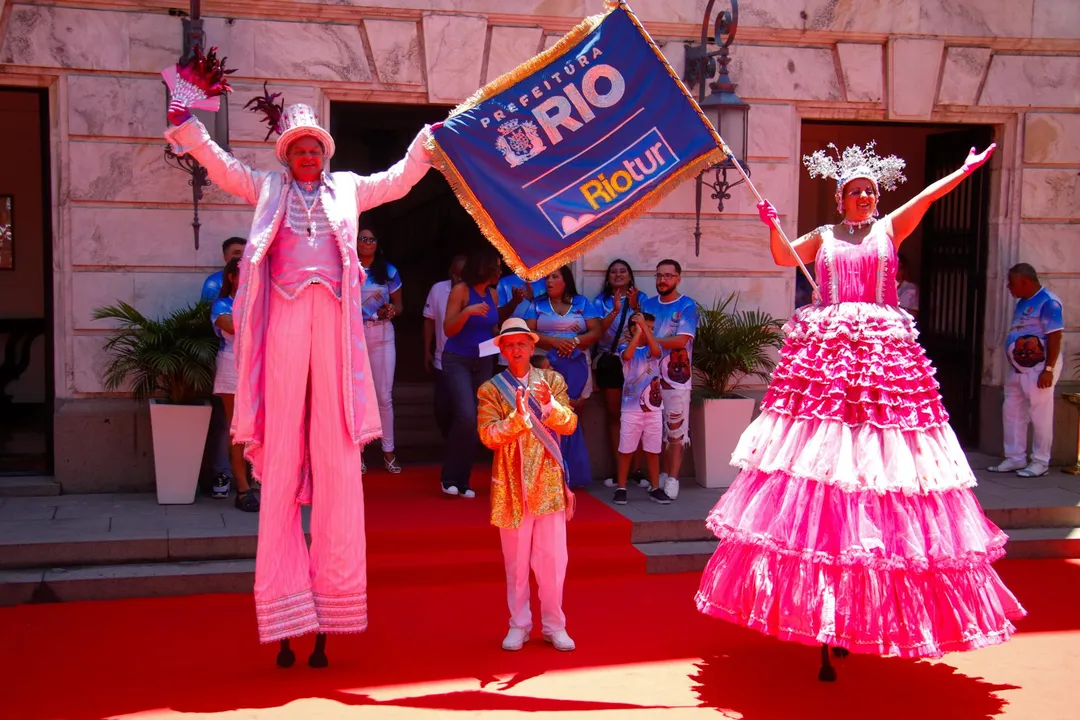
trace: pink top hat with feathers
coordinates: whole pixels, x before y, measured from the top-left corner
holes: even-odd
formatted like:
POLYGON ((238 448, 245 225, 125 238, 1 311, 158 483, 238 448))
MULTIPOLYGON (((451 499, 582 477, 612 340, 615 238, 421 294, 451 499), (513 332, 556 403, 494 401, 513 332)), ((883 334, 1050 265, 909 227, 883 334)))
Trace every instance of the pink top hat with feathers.
POLYGON ((302 137, 313 137, 319 141, 325 151, 324 161, 328 161, 335 153, 335 143, 331 135, 320 126, 317 114, 313 108, 305 104, 295 104, 285 107, 283 101, 275 103, 282 93, 270 94, 264 82, 264 95, 255 97, 244 105, 249 111, 265 114, 263 121, 269 128, 266 139, 276 132, 279 136, 276 142, 275 153, 279 161, 287 167, 288 161, 286 153, 289 146, 296 140, 302 137))

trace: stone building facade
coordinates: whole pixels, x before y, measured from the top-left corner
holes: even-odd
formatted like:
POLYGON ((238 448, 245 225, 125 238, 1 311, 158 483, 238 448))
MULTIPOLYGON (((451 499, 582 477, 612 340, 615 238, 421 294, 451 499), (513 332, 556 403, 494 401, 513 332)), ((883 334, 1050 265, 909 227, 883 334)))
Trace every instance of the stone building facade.
MULTIPOLYGON (((751 106, 748 158, 757 187, 780 208, 789 235, 800 227, 801 139, 807 122, 990 125, 999 148, 990 165, 989 236, 982 360, 983 446, 1000 449, 1000 391, 1006 370, 1002 344, 1011 311, 1003 272, 1016 261, 1032 262, 1066 303, 1067 347, 1080 351, 1075 332, 1080 324, 1080 1, 1065 0, 743 0, 731 70, 740 94, 751 106)), ((124 299, 150 314, 164 313, 195 295, 204 275, 220 266, 219 239, 246 231, 251 213, 213 187, 202 210, 202 248, 193 249, 188 178, 162 161, 165 93, 158 74, 182 52, 181 4, 154 0, 71 0, 45 4, 0 0, 0 87, 44 88, 47 92, 51 190, 51 285, 55 476, 67 490, 149 487, 153 473, 148 423, 137 403, 104 392, 101 379, 104 326, 91 318, 92 308, 124 299)), ((552 43, 587 15, 601 10, 602 0, 352 0, 284 2, 235 0, 203 3, 207 41, 229 57, 238 99, 254 95, 267 80, 291 102, 309 102, 329 121, 332 103, 355 102, 451 106, 552 43)), ((646 278, 659 256, 683 260, 686 293, 704 302, 737 289, 743 301, 785 318, 792 311, 795 276, 774 266, 749 191, 735 190, 722 215, 706 202, 701 254, 694 256, 694 185, 687 182, 641 219, 580 262, 589 294, 596 292, 609 259, 625 256, 646 278)), ((683 68, 684 42, 699 35, 704 0, 639 0, 631 5, 678 72, 683 68)), ((231 144, 236 156, 257 167, 274 167, 272 147, 255 118, 232 107, 231 144)), ((1061 403, 1055 459, 1068 463, 1077 454, 1074 410, 1061 403)), ((1075 364, 1070 357, 1062 379, 1073 379, 1075 364)))

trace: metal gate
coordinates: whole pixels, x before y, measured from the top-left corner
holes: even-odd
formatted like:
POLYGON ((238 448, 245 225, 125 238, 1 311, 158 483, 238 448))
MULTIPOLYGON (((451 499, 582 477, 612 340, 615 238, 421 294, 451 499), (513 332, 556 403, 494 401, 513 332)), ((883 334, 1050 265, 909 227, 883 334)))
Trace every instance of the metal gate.
MULTIPOLYGON (((989 171, 984 165, 953 191, 933 204, 924 219, 919 318, 920 340, 936 369, 944 404, 951 417, 951 425, 964 446, 977 446, 979 433, 983 335, 986 301, 986 273, 988 246, 989 171)), ((990 127, 974 127, 928 136, 926 148, 926 184, 931 183, 955 171, 964 161, 970 147, 984 148, 993 140, 990 127)))

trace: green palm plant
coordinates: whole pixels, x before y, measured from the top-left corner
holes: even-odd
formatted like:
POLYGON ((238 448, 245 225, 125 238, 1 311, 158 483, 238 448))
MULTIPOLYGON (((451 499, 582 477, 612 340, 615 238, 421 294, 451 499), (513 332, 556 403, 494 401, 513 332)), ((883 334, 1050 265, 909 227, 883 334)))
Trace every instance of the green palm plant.
POLYGON ((729 397, 735 391, 746 385, 745 378, 755 378, 767 383, 775 364, 768 350, 782 348, 784 338, 782 330, 783 322, 760 310, 741 310, 737 309, 738 293, 733 293, 726 298, 715 302, 711 308, 699 305, 699 320, 693 346, 693 360, 699 397, 710 399, 729 397))
POLYGON ((104 347, 111 357, 104 373, 104 382, 107 389, 116 391, 129 382, 132 393, 141 399, 164 396, 172 403, 181 404, 190 403, 212 392, 215 363, 219 342, 210 322, 210 304, 203 302, 176 310, 162 319, 149 319, 125 302, 119 302, 115 305, 98 308, 93 313, 94 320, 109 319, 117 320, 120 324, 104 347))

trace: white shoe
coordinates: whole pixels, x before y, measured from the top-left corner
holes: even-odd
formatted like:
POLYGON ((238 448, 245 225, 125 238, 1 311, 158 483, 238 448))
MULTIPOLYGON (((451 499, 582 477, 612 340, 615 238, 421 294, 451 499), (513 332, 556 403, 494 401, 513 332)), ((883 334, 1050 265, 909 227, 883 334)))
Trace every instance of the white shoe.
POLYGON ((644 478, 640 478, 638 482, 639 487, 649 489, 647 488, 651 488, 651 484, 648 479, 644 478))
POLYGON ((1016 473, 1018 476, 1026 478, 1035 478, 1047 475, 1049 470, 1048 465, 1039 461, 1032 461, 1030 464, 1016 473))
POLYGON ((565 630, 560 630, 549 635, 547 634, 544 635, 544 640, 554 646, 556 650, 565 652, 575 650, 576 647, 574 642, 570 637, 565 630))
POLYGON ((605 487, 612 488, 616 487, 618 482, 613 478, 607 478, 604 482, 605 487))
POLYGON ((506 651, 516 651, 521 650, 523 646, 529 639, 529 631, 518 628, 511 628, 502 643, 502 649, 506 651))
POLYGON ((454 486, 449 487, 442 487, 442 493, 452 496, 458 496, 459 492, 458 488, 454 486))
POLYGON ((674 500, 678 497, 680 487, 678 479, 669 477, 663 481, 663 488, 668 497, 674 500))
POLYGON ((469 489, 460 494, 462 498, 472 499, 476 497, 476 493, 472 489, 469 489))
POLYGON ((987 468, 989 472, 998 473, 1003 473, 1014 472, 1025 468, 1026 464, 1025 460, 1015 459, 1007 459, 997 465, 987 468))

